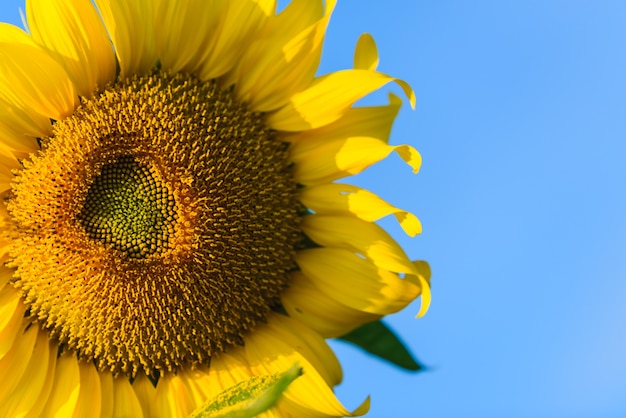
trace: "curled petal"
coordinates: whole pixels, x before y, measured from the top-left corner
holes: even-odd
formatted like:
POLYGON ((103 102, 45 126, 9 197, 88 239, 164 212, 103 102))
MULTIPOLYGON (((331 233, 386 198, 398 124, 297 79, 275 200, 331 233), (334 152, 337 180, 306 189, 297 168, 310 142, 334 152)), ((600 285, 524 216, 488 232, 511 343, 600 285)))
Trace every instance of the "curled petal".
POLYGON ((408 258, 398 243, 378 225, 355 218, 335 216, 310 215, 303 218, 302 223, 302 230, 315 242, 326 247, 347 249, 362 255, 372 261, 374 265, 392 272, 410 274, 419 274, 418 270, 408 258))
POLYGON ((267 115, 267 123, 273 129, 291 132, 317 128, 331 123, 337 120, 349 110, 356 101, 391 82, 397 83, 404 91, 413 107, 415 103, 415 94, 409 85, 403 81, 378 72, 360 69, 337 71, 336 72, 317 78, 309 88, 293 95, 288 104, 277 110, 267 115))
POLYGON ((290 143, 290 158, 295 164, 293 173, 296 180, 301 184, 310 185, 327 183, 343 177, 357 174, 385 158, 394 150, 412 169, 415 174, 421 166, 421 156, 414 148, 408 145, 395 146, 387 144, 391 127, 402 101, 394 95, 390 95, 390 104, 386 106, 352 108, 342 117, 334 123, 317 129, 290 134, 281 134, 280 139, 290 143))
POLYGON ((343 139, 350 137, 369 137, 376 138, 387 143, 394 120, 402 104, 402 100, 394 94, 389 94, 389 105, 365 107, 355 107, 351 108, 337 121, 325 126, 315 129, 291 133, 281 133, 280 139, 292 143, 304 142, 320 138, 324 138, 328 141, 343 139))
MULTIPOLYGON (((429 281, 430 277, 430 269, 427 263, 420 261, 413 262, 409 260, 400 246, 378 225, 355 218, 334 216, 312 215, 304 217, 301 226, 306 235, 315 242, 326 247, 348 250, 366 258, 379 268, 391 272, 400 273, 405 275, 404 281, 415 285, 422 295, 422 304, 417 316, 420 317, 424 315, 429 307, 431 298, 429 281)), ((302 252, 297 255, 300 257, 302 252)))
POLYGON ((407 275, 406 279, 416 284, 421 287, 421 306, 416 317, 422 317, 428 311, 431 301, 430 283, 431 273, 430 267, 427 262, 420 260, 413 262, 414 266, 418 273, 416 274, 407 275))
POLYGON ((351 251, 333 248, 316 248, 299 252, 295 258, 302 271, 322 292, 352 308, 373 314, 384 315, 396 312, 404 308, 420 294, 421 287, 412 282, 384 269, 377 267, 368 260, 361 258, 351 251))
POLYGON ((304 188, 300 193, 300 199, 302 203, 317 214, 326 215, 353 215, 363 220, 370 222, 376 221, 388 215, 393 214, 409 237, 421 233, 421 225, 417 217, 409 212, 394 207, 373 193, 359 187, 345 184, 325 184, 317 186, 304 188))
POLYGON ((378 139, 369 137, 350 137, 345 139, 329 140, 322 138, 314 140, 300 142, 293 144, 290 155, 291 159, 295 164, 293 174, 298 183, 306 185, 312 185, 329 182, 344 177, 357 174, 374 164, 382 160, 394 151, 412 168, 414 173, 418 172, 421 165, 421 156, 411 145, 402 145, 392 146, 378 139))

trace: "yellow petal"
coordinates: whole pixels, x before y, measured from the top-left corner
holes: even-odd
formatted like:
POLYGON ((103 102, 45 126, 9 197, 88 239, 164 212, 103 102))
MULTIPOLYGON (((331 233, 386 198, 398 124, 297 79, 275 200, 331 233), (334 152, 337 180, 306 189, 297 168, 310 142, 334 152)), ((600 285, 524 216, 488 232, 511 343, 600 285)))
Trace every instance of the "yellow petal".
POLYGON ((159 378, 156 389, 144 373, 137 376, 132 385, 139 401, 143 408, 144 416, 149 417, 173 418, 178 417, 187 417, 196 409, 196 403, 183 378, 178 374, 168 374, 159 378))
MULTIPOLYGON (((155 404, 157 407, 156 409, 161 417, 188 417, 196 408, 196 403, 182 377, 178 375, 167 374, 159 380, 156 390, 155 404)), ((156 414, 146 414, 146 416, 156 416, 156 414)))
POLYGON ((352 251, 334 248, 317 248, 298 252, 295 259, 303 273, 323 292, 330 297, 352 308, 373 314, 386 315, 396 312, 404 308, 420 294, 421 288, 410 280, 401 279, 398 275, 377 267, 369 261, 358 256, 352 251))
POLYGON ((39 332, 36 326, 32 326, 25 331, 22 325, 18 336, 8 352, 0 361, 0 376, 4 376, 2 385, 0 385, 0 405, 4 404, 17 387, 29 364, 35 353, 35 346, 39 332))
POLYGON ((80 389, 78 400, 74 410, 73 418, 94 417, 100 416, 101 405, 102 401, 101 396, 101 386, 99 373, 93 364, 88 362, 79 361, 80 389))
POLYGON ((343 184, 326 184, 317 186, 304 188, 300 192, 300 201, 306 206, 317 214, 326 215, 347 215, 351 214, 363 220, 370 222, 376 221, 388 215, 393 214, 407 234, 412 237, 420 233, 422 229, 419 220, 412 214, 391 205, 376 195, 359 187, 343 184))
POLYGON ((341 119, 327 126, 294 134, 281 134, 279 139, 292 143, 290 149, 290 158, 295 163, 294 176, 299 183, 309 185, 330 182, 339 178, 356 174, 385 158, 393 151, 397 152, 416 173, 421 165, 421 157, 415 149, 407 145, 392 146, 387 144, 389 133, 394 119, 401 104, 400 99, 390 94, 390 104, 386 106, 352 108, 341 119))
POLYGON ((327 140, 324 136, 314 140, 304 141, 293 144, 290 150, 290 158, 295 164, 293 174, 296 181, 301 184, 312 185, 329 182, 347 176, 358 174, 368 167, 382 160, 394 151, 412 168, 414 173, 418 173, 421 163, 421 156, 414 148, 408 145, 391 146, 378 139, 369 137, 352 137, 335 140, 327 140))
POLYGON ((41 116, 58 120, 71 115, 77 103, 77 96, 74 86, 61 66, 40 48, 20 43, 0 43, 0 96, 0 100, 13 105, 30 115, 41 116))
POLYGON ((343 139, 350 137, 369 137, 376 138, 387 143, 394 120, 402 104, 402 100, 397 96, 393 94, 389 94, 389 105, 366 107, 355 107, 351 108, 338 120, 330 124, 315 129, 292 133, 280 133, 280 139, 289 142, 304 142, 324 138, 328 141, 343 139))
POLYGON ((226 353, 222 353, 212 358, 210 367, 203 366, 195 370, 184 370, 180 372, 181 379, 187 387, 189 396, 191 397, 196 406, 204 404, 207 400, 216 396, 224 390, 252 377, 253 375, 247 363, 241 355, 241 347, 226 353))
POLYGON ((24 315, 25 308, 21 300, 19 291, 11 286, 5 286, 0 292, 0 362, 12 348, 18 336, 23 331, 22 322, 24 315))
POLYGON ((50 394, 48 401, 44 409, 44 416, 55 416, 71 417, 74 413, 78 401, 80 389, 80 372, 77 357, 72 353, 66 353, 57 359, 56 369, 52 391, 50 394))
POLYGON ((45 122, 49 126, 45 126, 40 129, 37 125, 31 118, 18 108, 0 99, 0 146, 4 155, 15 152, 22 154, 26 154, 37 151, 39 148, 36 138, 47 136, 51 133, 51 126, 49 119, 45 122), (34 130, 39 130, 38 134, 32 134, 34 130), (49 128, 50 132, 44 131, 49 128))
POLYGON ((181 2, 174 2, 166 0, 154 1, 156 12, 156 27, 160 29, 155 31, 157 52, 163 68, 175 72, 182 72, 192 73, 196 71, 210 50, 207 45, 210 41, 223 17, 227 3, 223 0, 189 0, 181 2), (201 30, 190 30, 190 28, 201 28, 201 30))
POLYGON ((38 114, 29 109, 24 110, 27 104, 21 103, 11 103, 11 102, 4 97, 0 97, 0 134, 2 135, 0 144, 7 146, 9 151, 29 152, 33 152, 39 149, 36 139, 39 137, 50 136, 52 132, 52 126, 49 118, 41 114, 38 114))
MULTIPOLYGON (((12 278, 14 273, 14 270, 8 267, 0 266, 0 292, 7 285, 12 278)), ((0 245, 0 261, 5 261, 6 252, 10 249, 6 247, 4 241, 0 245)), ((0 315, 0 324, 2 323, 2 315, 0 315)), ((0 220, 0 226, 3 226, 3 222, 0 220)), ((2 304, 0 304, 1 309, 2 304)), ((1 324, 0 329, 2 328, 1 324)))
MULTIPOLYGON (((13 274, 14 270, 7 267, 5 267, 5 263, 8 259, 12 246, 11 240, 7 233, 5 236, 0 236, 0 291, 8 284, 13 274)), ((9 215, 7 210, 6 205, 0 205, 0 228, 7 228, 7 225, 10 221, 9 215)))
POLYGON ((318 0, 293 0, 282 13, 268 23, 272 30, 267 36, 257 40, 248 47, 233 72, 228 77, 229 83, 235 84, 235 93, 240 100, 248 103, 252 110, 262 112, 272 111, 286 104, 293 94, 303 90, 311 84, 320 60, 322 44, 329 19, 335 4, 334 0, 327 2, 325 14, 323 11, 322 2, 318 0))
POLYGON ((417 275, 407 275, 406 279, 411 281, 421 287, 421 306, 417 316, 418 318, 423 316, 428 311, 431 301, 430 281, 431 275, 430 267, 427 262, 419 260, 413 262, 414 266, 418 273, 417 275))
POLYGON ((396 82, 404 91, 414 108, 415 96, 409 85, 403 81, 378 72, 367 70, 356 69, 339 71, 317 78, 310 87, 292 96, 288 104, 274 112, 267 114, 267 123, 273 129, 285 131, 300 131, 320 127, 334 122, 347 112, 356 101, 391 82, 396 82))
POLYGON ((113 417, 115 396, 114 383, 113 377, 111 373, 106 371, 102 371, 104 372, 99 372, 101 397, 100 411, 95 410, 98 415, 102 417, 113 417))
MULTIPOLYGON (((287 416, 288 417, 307 417, 314 418, 337 417, 337 415, 332 414, 332 415, 320 413, 317 411, 314 413, 309 409, 299 404, 288 398, 283 397, 278 404, 278 410, 275 417, 280 418, 287 416)), ((368 413, 370 406, 370 398, 368 396, 363 403, 348 416, 361 416, 368 413)))
MULTIPOLYGON (((13 274, 13 270, 2 266, 0 266, 0 291, 10 280, 13 274)), ((0 263, 3 263, 7 261, 9 257, 9 252, 11 248, 11 244, 4 241, 0 237, 0 263)), ((6 227, 5 217, 2 209, 0 207, 0 227, 6 227)))
MULTIPOLYGON (((306 327, 289 318, 274 313, 268 320, 268 325, 275 320, 276 326, 259 327, 247 339, 244 349, 252 370, 256 375, 267 374, 272 374, 286 370, 296 362, 303 367, 304 374, 290 385, 283 396, 306 410, 310 410, 312 415, 319 414, 325 414, 331 416, 346 416, 351 415, 336 398, 327 382, 319 372, 337 360, 325 355, 319 371, 307 357, 299 349, 306 347, 312 341, 303 341, 300 337, 300 342, 294 345, 292 339, 297 339, 301 333, 306 333, 306 327), (284 339, 287 335, 291 343, 286 343, 284 339)), ((324 342, 320 339, 315 347, 320 348, 324 342)))
POLYGON ((324 1, 318 0, 293 0, 277 15, 272 17, 268 22, 269 32, 266 34, 270 37, 279 34, 276 32, 283 32, 287 37, 282 39, 289 39, 300 32, 304 29, 312 26, 325 17, 327 21, 335 6, 336 0, 327 1, 324 6, 324 1))
POLYGON ((427 283, 430 283, 431 274, 431 269, 429 265, 426 261, 419 260, 413 262, 414 265, 419 274, 420 275, 424 278, 427 283))
MULTIPOLYGON (((45 371, 46 375, 42 388, 38 396, 30 400, 28 408, 29 413, 25 415, 35 417, 42 416, 42 412, 48 400, 49 395, 52 390, 56 369, 56 364, 58 352, 58 344, 48 341, 49 348, 48 350, 47 368, 40 370, 45 371)), ((49 339, 46 335, 45 339, 49 339)), ((42 331, 40 334, 44 334, 42 331)), ((41 361, 39 365, 41 367, 41 361)))
POLYGON ((357 43, 354 56, 354 68, 374 71, 377 67, 379 63, 379 59, 377 47, 373 37, 370 34, 364 33, 360 37, 357 43))
POLYGON ((302 219, 301 228, 306 235, 318 244, 326 247, 347 249, 368 258, 374 265, 392 272, 419 275, 418 271, 399 245, 391 236, 378 225, 355 218, 334 216, 310 215, 302 219))
POLYGON ((34 40, 45 47, 57 61, 62 64, 81 96, 91 97, 98 85, 101 89, 108 82, 115 79, 116 66, 113 48, 102 21, 90 0, 26 0, 26 12, 28 20, 28 26, 34 40))
MULTIPOLYGON (((285 416, 290 416, 286 413, 281 413, 280 406, 282 404, 284 404, 284 398, 280 398, 282 399, 279 399, 277 404, 275 407, 265 411, 260 414, 256 415, 256 417, 254 418, 281 418, 285 416)), ((307 416, 305 415, 293 415, 292 413, 292 416, 307 416)))
POLYGON ((320 374, 328 384, 330 386, 334 386, 340 383, 342 379, 342 372, 340 364, 335 355, 322 337, 318 334, 302 324, 283 315, 275 315, 267 324, 268 333, 269 332, 276 336, 282 341, 297 348, 300 355, 304 356, 320 374))
MULTIPOLYGON (((144 415, 148 417, 157 416, 162 409, 162 403, 156 397, 156 389, 152 383, 145 374, 141 373, 136 376, 132 384, 132 387, 143 410, 144 415)), ((165 416, 169 416, 164 413, 162 414, 165 416)), ((158 384, 161 384, 160 378, 158 384)))
POLYGON ((335 338, 346 334, 361 325, 380 319, 382 315, 376 315, 351 308, 327 295, 317 287, 300 271, 292 273, 289 287, 283 293, 281 297, 282 305, 291 317, 303 323, 313 329, 325 338, 335 338))
POLYGON ((223 355, 218 356, 218 361, 215 369, 213 369, 213 363, 209 368, 209 375, 216 388, 221 388, 220 392, 233 386, 255 375, 251 369, 249 364, 243 356, 241 352, 243 350, 237 350, 225 356, 223 355))
POLYGON ((154 2, 146 0, 129 1, 125 0, 94 0, 105 24, 106 28, 113 43, 120 67, 120 76, 124 77, 132 75, 149 73, 157 61, 155 41, 155 17, 154 2))
POLYGON ((227 1, 225 6, 215 13, 220 13, 219 25, 209 32, 209 38, 206 42, 207 55, 202 62, 197 74, 201 80, 213 79, 224 75, 234 67, 245 50, 241 45, 250 45, 255 38, 259 37, 268 20, 269 16, 273 15, 276 2, 265 0, 260 1, 248 0, 242 1, 227 1))
POLYGON ((210 387, 208 374, 210 373, 209 368, 201 367, 194 370, 182 370, 180 373, 183 380, 187 386, 190 395, 197 408, 200 405, 204 404, 206 400, 214 396, 210 387))
MULTIPOLYGON (((49 373, 50 350, 50 345, 46 333, 36 330, 38 333, 32 352, 30 360, 14 390, 7 399, 0 403, 0 416, 7 417, 11 417, 24 416, 28 414, 32 414, 31 410, 37 403, 41 397, 45 398, 48 394, 49 387, 46 386, 47 377, 49 373)), ((54 368, 54 361, 51 366, 54 368)))
MULTIPOLYGON (((33 138, 28 138, 24 136, 22 141, 19 141, 18 145, 24 147, 19 151, 13 147, 8 146, 0 141, 0 195, 11 188, 11 183, 14 179, 13 170, 19 170, 23 168, 16 155, 20 155, 22 157, 26 157, 28 153, 37 151, 37 141, 33 138), (29 145, 29 139, 32 139, 32 145, 29 145)), ((0 126, 0 138, 2 134, 2 129, 0 126)))
MULTIPOLYGON (((140 418, 144 416, 142 407, 127 377, 125 376, 119 376, 114 378, 113 379, 113 407, 112 416, 119 417, 127 417, 140 418)), ((103 397, 103 403, 107 400, 103 397)))
POLYGON ((266 16, 270 16, 274 14, 275 14, 276 8, 276 0, 252 0, 258 7, 261 12, 266 16))
POLYGON ((0 22, 0 42, 6 42, 19 43, 32 46, 36 46, 35 41, 22 29, 18 27, 5 22, 0 22))
MULTIPOLYGON (((53 132, 50 121, 50 115, 39 113, 35 109, 38 105, 28 98, 12 92, 13 85, 5 84, 6 88, 0 90, 0 145, 8 146, 10 151, 16 150, 22 152, 29 152, 39 148, 34 138, 48 136, 53 132)), ((28 34, 19 28, 5 23, 0 23, 0 44, 22 45, 27 50, 40 49, 28 34)), ((12 65, 13 69, 7 69, 7 71, 13 71, 18 78, 21 63, 17 62, 12 65)), ((46 62, 51 61, 50 57, 45 57, 46 62)), ((51 80, 45 79, 46 84, 51 80)), ((57 63, 51 65, 58 67, 57 63)), ((12 82, 10 76, 8 82, 12 82)), ((62 79, 57 81, 63 83, 62 79)), ((53 73, 57 72, 52 68, 53 73)), ((52 92, 52 88, 47 91, 52 92)))

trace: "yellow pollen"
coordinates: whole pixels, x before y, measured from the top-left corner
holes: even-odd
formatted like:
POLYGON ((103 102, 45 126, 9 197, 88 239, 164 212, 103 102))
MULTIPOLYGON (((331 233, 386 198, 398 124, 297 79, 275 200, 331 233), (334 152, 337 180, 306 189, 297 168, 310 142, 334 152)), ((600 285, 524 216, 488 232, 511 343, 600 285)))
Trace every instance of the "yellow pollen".
POLYGON ((9 266, 15 269, 13 284, 22 290, 30 320, 35 320, 64 348, 93 363, 100 369, 133 376, 140 371, 152 377, 209 362, 212 356, 235 344, 243 344, 245 335, 277 305, 294 263, 294 252, 300 236, 296 186, 289 173, 286 145, 276 140, 260 114, 252 113, 214 82, 201 82, 190 75, 159 73, 120 80, 82 102, 71 117, 55 123, 52 137, 42 139, 42 150, 30 157, 16 175, 7 205, 11 220, 10 237, 12 243, 9 266))

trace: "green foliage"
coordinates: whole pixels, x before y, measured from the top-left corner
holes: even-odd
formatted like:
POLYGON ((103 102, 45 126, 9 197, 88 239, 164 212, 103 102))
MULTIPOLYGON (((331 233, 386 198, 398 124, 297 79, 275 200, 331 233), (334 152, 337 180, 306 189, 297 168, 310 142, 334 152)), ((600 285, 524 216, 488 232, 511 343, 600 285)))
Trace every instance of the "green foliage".
POLYGON ((424 368, 407 349, 402 341, 381 321, 376 321, 364 325, 337 339, 351 343, 376 356, 406 370, 415 371, 423 370, 424 368))
POLYGON ((203 405, 191 414, 189 418, 251 418, 269 409, 274 406, 282 394, 293 381, 302 374, 302 370, 297 364, 285 372, 273 375, 255 376, 224 391, 214 398, 209 400, 203 405))

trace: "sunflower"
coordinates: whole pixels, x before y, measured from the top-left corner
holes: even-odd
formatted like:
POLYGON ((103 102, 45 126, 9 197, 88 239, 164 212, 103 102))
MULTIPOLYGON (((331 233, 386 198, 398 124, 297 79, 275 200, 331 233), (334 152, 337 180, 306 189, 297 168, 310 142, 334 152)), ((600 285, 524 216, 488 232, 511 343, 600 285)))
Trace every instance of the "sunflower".
POLYGON ((387 105, 357 108, 354 102, 393 81, 414 101, 413 93, 406 83, 376 71, 378 57, 373 39, 365 34, 356 46, 355 68, 316 77, 324 36, 335 0, 294 0, 279 13, 274 0, 26 0, 26 31, 8 24, 0 24, 0 186, 3 196, 1 219, 0 316, 0 416, 187 416, 206 400, 251 377, 279 373, 298 362, 305 372, 266 416, 346 416, 366 413, 368 401, 351 413, 336 398, 331 388, 341 381, 341 367, 324 339, 338 337, 400 309, 422 294, 422 312, 428 306, 428 268, 424 262, 411 262, 396 242, 373 222, 392 213, 410 236, 422 229, 416 216, 391 206, 369 191, 333 181, 358 173, 394 151, 417 172, 421 157, 410 145, 391 146, 386 141, 402 100, 392 94, 387 105))

